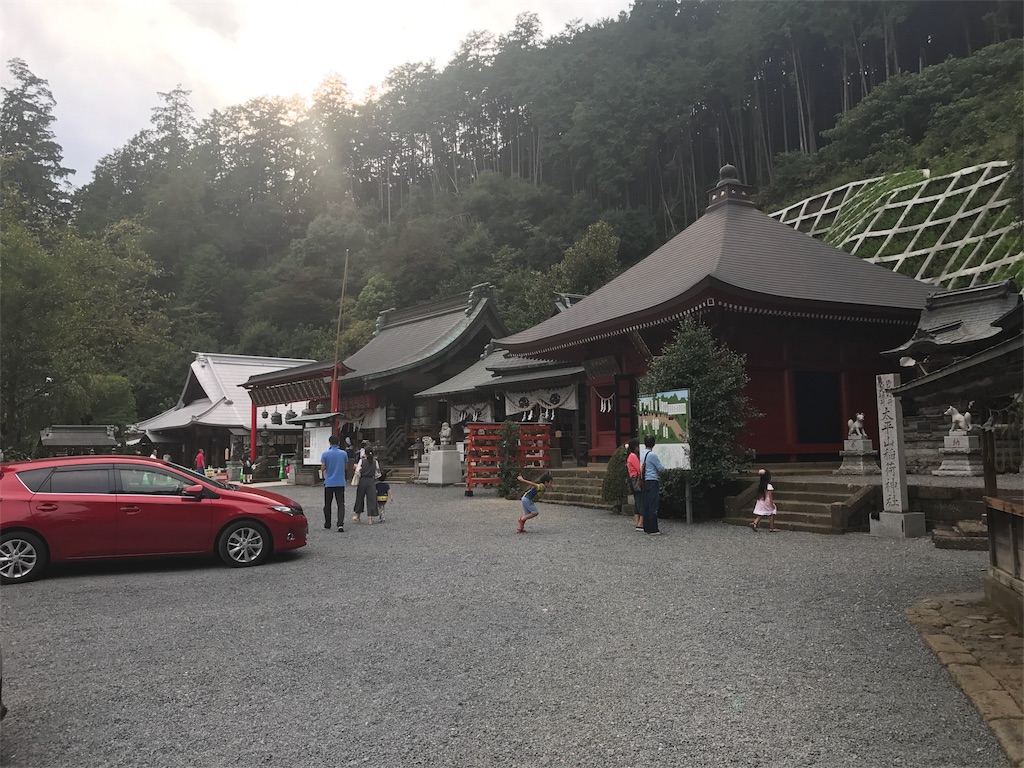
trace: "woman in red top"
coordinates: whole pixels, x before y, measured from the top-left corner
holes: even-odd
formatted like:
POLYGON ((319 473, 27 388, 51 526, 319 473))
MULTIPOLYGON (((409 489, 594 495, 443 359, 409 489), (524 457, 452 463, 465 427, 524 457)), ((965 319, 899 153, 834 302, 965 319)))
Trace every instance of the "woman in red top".
MULTIPOLYGON (((631 487, 635 480, 639 477, 641 470, 641 464, 639 456, 639 442, 638 438, 633 438, 628 442, 627 447, 629 451, 626 464, 631 487)), ((635 530, 643 530, 642 520, 641 499, 641 493, 633 491, 635 514, 635 530)))

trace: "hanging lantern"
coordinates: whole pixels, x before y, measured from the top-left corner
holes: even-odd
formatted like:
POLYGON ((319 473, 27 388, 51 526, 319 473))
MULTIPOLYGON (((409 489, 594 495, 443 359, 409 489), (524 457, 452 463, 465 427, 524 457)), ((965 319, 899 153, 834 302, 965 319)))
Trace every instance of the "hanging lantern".
POLYGON ((263 419, 265 420, 269 417, 269 412, 265 409, 264 409, 261 414, 263 419))
POLYGON ((296 418, 297 414, 293 409, 289 408, 289 409, 285 414, 285 420, 290 421, 295 418, 296 418))
POLYGON ((283 420, 282 416, 279 412, 275 411, 271 416, 270 420, 272 424, 277 425, 281 425, 283 420))

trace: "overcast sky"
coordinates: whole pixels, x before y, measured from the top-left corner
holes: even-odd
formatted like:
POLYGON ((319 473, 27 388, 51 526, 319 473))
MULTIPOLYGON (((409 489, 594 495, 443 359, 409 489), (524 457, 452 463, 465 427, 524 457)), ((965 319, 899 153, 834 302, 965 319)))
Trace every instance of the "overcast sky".
POLYGON ((559 33, 571 19, 591 23, 629 10, 629 0, 0 0, 0 50, 4 61, 0 84, 11 85, 6 61, 21 57, 34 75, 47 81, 56 102, 54 131, 64 151, 64 165, 78 172, 71 180, 76 187, 89 182, 96 162, 148 126, 152 108, 159 104, 158 92, 169 92, 179 84, 191 92, 190 101, 199 120, 216 110, 260 96, 308 95, 328 75, 335 72, 346 81, 355 99, 360 102, 367 88, 380 85, 394 66, 433 59, 441 69, 470 32, 480 30, 499 35, 510 32, 519 13, 530 11, 539 14, 544 38, 559 33))

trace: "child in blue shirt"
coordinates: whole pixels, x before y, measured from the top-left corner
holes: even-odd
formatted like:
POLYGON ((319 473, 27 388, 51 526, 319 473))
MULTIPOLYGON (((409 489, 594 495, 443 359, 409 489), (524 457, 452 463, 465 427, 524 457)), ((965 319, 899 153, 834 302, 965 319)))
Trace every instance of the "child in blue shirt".
POLYGON ((540 477, 540 483, 535 483, 525 479, 522 475, 518 476, 516 480, 531 486, 521 498, 524 514, 518 520, 518 525, 516 533, 522 534, 526 532, 525 527, 526 521, 535 517, 539 514, 535 502, 541 498, 546 488, 553 484, 553 480, 552 476, 548 471, 540 477))

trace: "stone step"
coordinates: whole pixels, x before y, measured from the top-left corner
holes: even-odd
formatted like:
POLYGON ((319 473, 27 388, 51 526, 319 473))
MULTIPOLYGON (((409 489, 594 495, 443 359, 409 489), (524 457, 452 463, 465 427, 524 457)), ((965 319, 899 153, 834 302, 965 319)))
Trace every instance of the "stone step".
POLYGON ((987 541, 988 537, 988 528, 985 522, 973 520, 960 520, 956 525, 957 530, 962 536, 969 537, 982 538, 987 541))
MULTIPOLYGON (((808 502, 797 500, 776 500, 776 506, 779 511, 779 516, 795 514, 816 514, 830 516, 830 509, 829 504, 818 502, 808 502)), ((843 497, 832 499, 839 502, 843 497)))
POLYGON ((568 503, 580 503, 585 502, 610 507, 611 505, 604 501, 600 494, 589 492, 568 492, 561 490, 557 491, 546 491, 540 501, 562 501, 568 503))
POLYGON ((598 498, 596 500, 591 497, 583 498, 582 496, 578 501, 571 498, 549 498, 546 493, 541 502, 546 503, 584 507, 588 508, 609 510, 612 506, 598 498))
POLYGON ((795 493, 812 493, 829 495, 834 500, 840 500, 855 494, 865 487, 872 484, 866 483, 844 482, 829 482, 810 480, 806 481, 792 481, 788 483, 773 483, 776 489, 774 493, 775 497, 779 498, 786 494, 795 493))
POLYGON ((830 475, 841 466, 841 462, 797 462, 793 463, 767 464, 746 470, 741 476, 757 480, 758 470, 762 468, 767 469, 775 477, 790 475, 830 475))
MULTIPOLYGON (((562 468, 548 470, 556 481, 573 478, 602 481, 606 475, 606 471, 602 469, 584 468, 562 468)), ((540 472, 540 470, 526 470, 529 472, 540 472)))
POLYGON ((840 501, 848 497, 849 493, 845 490, 840 493, 819 491, 788 490, 774 493, 774 498, 777 504, 796 502, 830 504, 837 501, 840 501))
MULTIPOLYGON (((803 532, 830 535, 839 535, 846 532, 825 524, 785 519, 780 516, 776 519, 776 527, 784 531, 803 532)), ((749 526, 752 517, 723 519, 724 523, 737 526, 749 526)), ((767 519, 759 524, 759 533, 768 533, 767 519)))
POLYGON ((945 526, 937 526, 932 532, 932 541, 936 548, 960 550, 979 551, 988 550, 989 545, 987 536, 965 535, 956 528, 945 526))
POLYGON ((579 483, 571 483, 561 482, 556 479, 555 483, 551 488, 550 493, 587 493, 600 495, 602 487, 600 483, 595 484, 579 483))
MULTIPOLYGON (((825 510, 808 510, 800 511, 786 510, 776 515, 776 521, 787 521, 795 523, 803 523, 815 525, 820 525, 831 526, 831 514, 825 510)), ((742 520, 749 524, 753 518, 753 512, 742 517, 732 518, 728 518, 734 520, 742 520)))

